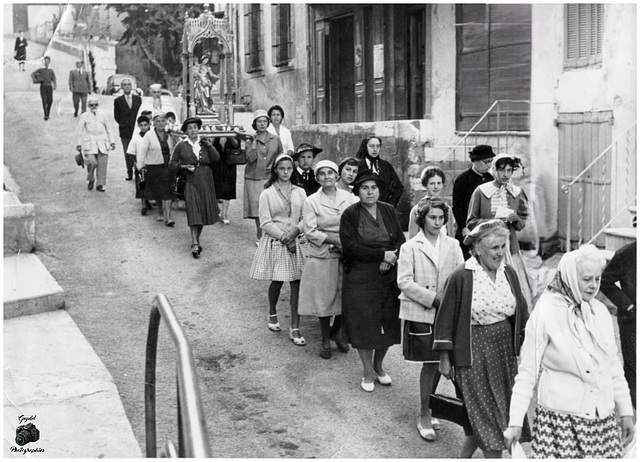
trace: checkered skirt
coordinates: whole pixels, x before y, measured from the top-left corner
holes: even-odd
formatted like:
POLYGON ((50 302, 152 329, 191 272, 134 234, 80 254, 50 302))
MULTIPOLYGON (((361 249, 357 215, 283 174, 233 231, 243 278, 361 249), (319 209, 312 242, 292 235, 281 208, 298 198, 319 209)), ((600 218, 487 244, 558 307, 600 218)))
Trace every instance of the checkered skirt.
POLYGON ((250 277, 255 279, 262 280, 282 281, 287 282, 300 280, 307 253, 308 241, 302 236, 296 237, 296 253, 290 252, 286 246, 276 239, 263 233, 261 240, 259 242, 250 271, 250 277))
POLYGON ((606 458, 619 458, 623 455, 614 412, 605 418, 598 418, 591 420, 572 415, 562 414, 537 406, 534 421, 534 436, 532 446, 532 457, 545 459, 556 458, 570 458, 574 459, 593 458, 601 459, 606 458))

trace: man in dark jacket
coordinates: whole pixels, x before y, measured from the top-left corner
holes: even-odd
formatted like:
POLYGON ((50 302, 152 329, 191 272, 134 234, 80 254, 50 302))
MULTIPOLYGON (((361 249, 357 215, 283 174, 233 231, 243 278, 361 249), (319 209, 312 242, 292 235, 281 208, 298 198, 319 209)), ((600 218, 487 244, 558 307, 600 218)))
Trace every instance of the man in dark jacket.
POLYGON ((478 145, 469 152, 470 159, 472 162, 472 167, 460 174, 454 181, 452 196, 452 208, 457 225, 457 229, 455 238, 459 241, 466 261, 469 257, 469 248, 463 244, 464 238, 470 231, 466 226, 468 210, 472 195, 475 189, 482 184, 494 180, 494 178, 489 172, 493 159, 496 155, 493 151, 491 146, 487 145, 478 145))
POLYGON ((308 196, 316 192, 320 187, 319 183, 317 182, 312 168, 311 168, 313 160, 323 150, 321 149, 306 143, 302 143, 297 148, 292 157, 297 164, 296 168, 298 180, 298 186, 303 188, 308 196))
POLYGON ((623 358, 624 374, 630 389, 633 406, 636 408, 636 295, 637 241, 618 249, 602 273, 601 290, 617 308, 617 319, 619 328, 621 349, 623 358), (616 283, 620 284, 619 288, 616 283))
POLYGON ((53 101, 53 92, 57 87, 55 72, 49 68, 50 62, 50 57, 46 56, 44 58, 44 67, 34 71, 31 75, 33 82, 40 84, 40 94, 41 96, 44 114, 44 120, 48 120, 49 118, 51 108, 53 101))
POLYGON ((87 106, 87 95, 91 93, 91 83, 89 73, 85 71, 83 61, 76 61, 76 70, 71 70, 69 76, 69 89, 72 93, 73 104, 74 108, 74 117, 78 117, 78 112, 80 101, 82 102, 81 113, 85 113, 87 106))
POLYGON ((135 155, 127 154, 128 147, 134 132, 138 111, 142 103, 141 97, 132 93, 132 85, 131 80, 126 78, 122 80, 121 85, 124 94, 114 100, 114 117, 119 127, 119 133, 123 147, 127 173, 126 181, 131 181, 133 177, 133 166, 136 160, 135 155))

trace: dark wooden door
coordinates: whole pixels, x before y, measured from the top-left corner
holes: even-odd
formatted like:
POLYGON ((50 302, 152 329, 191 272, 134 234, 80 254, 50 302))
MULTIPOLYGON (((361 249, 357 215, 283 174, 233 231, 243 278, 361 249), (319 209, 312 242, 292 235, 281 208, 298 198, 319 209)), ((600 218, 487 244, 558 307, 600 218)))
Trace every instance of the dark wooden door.
POLYGON ((408 60, 409 68, 408 79, 409 77, 408 115, 409 119, 421 119, 424 115, 424 90, 425 68, 425 10, 422 8, 409 14, 408 60))
POLYGON ((354 25, 353 16, 350 15, 330 20, 329 33, 329 110, 330 118, 329 122, 334 123, 355 122, 355 95, 354 25))

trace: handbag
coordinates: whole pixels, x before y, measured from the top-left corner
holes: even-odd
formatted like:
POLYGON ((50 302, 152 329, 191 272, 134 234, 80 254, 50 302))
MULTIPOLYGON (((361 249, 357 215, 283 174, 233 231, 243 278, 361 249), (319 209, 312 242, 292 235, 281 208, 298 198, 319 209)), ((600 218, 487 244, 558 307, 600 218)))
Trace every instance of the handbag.
POLYGON ((179 166, 174 175, 171 186, 171 190, 174 196, 179 199, 184 199, 184 194, 186 183, 186 179, 185 174, 179 166))
POLYGON ((76 154, 75 155, 75 160, 77 165, 83 168, 84 168, 85 164, 84 163, 84 158, 82 154, 83 153, 78 153, 76 154))
POLYGON ((450 421, 459 425, 467 429, 471 429, 471 426, 464 403, 462 400, 456 397, 451 397, 436 393, 432 393, 430 399, 431 415, 436 418, 450 421))
POLYGON ((136 181, 136 185, 139 191, 144 191, 145 187, 145 174, 146 170, 147 169, 143 168, 139 170, 137 170, 136 181))
POLYGON ((238 148, 229 149, 225 150, 225 161, 227 165, 243 165, 247 164, 246 154, 244 150, 238 148))

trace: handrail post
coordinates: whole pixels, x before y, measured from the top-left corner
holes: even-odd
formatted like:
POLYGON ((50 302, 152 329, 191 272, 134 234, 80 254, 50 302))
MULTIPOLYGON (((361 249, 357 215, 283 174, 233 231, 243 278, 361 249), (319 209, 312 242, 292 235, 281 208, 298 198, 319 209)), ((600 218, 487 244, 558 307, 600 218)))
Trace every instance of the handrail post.
POLYGON ((566 218, 567 222, 567 226, 566 245, 565 252, 570 252, 571 250, 570 238, 571 226, 571 189, 569 188, 567 192, 567 214, 566 218))
POLYGON ((157 454, 156 425, 156 392, 155 388, 156 376, 157 344, 158 334, 160 319, 160 314, 156 306, 152 306, 149 321, 146 355, 145 378, 145 417, 146 449, 146 457, 151 458, 155 458, 157 454))

